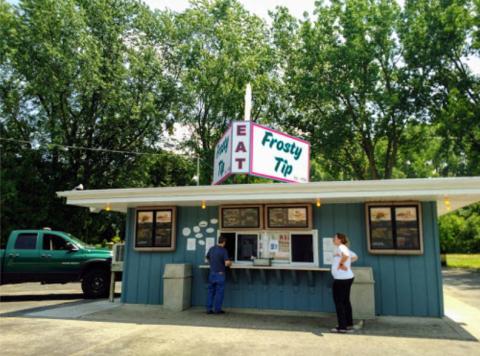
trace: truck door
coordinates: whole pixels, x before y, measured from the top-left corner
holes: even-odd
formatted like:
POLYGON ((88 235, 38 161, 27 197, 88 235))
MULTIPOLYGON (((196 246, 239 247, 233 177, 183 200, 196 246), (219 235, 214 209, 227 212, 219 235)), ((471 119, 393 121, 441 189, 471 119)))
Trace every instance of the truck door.
POLYGON ((79 251, 70 251, 67 245, 68 241, 61 235, 49 232, 42 232, 42 248, 40 253, 42 264, 41 269, 45 277, 45 281, 58 282, 63 282, 77 279, 80 268, 80 260, 79 251))
POLYGON ((10 248, 6 250, 5 275, 6 280, 13 282, 31 282, 40 281, 39 267, 40 259, 38 247, 38 233, 34 232, 25 232, 17 234, 15 241, 11 243, 10 248))

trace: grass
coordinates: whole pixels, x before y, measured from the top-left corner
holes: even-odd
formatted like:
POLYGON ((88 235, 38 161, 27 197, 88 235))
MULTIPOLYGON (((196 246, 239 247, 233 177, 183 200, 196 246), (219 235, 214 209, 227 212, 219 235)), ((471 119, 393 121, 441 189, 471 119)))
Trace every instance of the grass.
POLYGON ((480 254, 447 254, 447 267, 466 268, 479 269, 480 271, 480 254))

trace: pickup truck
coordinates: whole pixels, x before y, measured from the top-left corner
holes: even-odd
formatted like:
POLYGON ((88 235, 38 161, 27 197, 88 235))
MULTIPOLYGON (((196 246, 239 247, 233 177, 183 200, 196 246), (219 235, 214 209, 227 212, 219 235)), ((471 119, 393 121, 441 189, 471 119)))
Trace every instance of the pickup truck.
POLYGON ((110 274, 112 258, 112 251, 105 249, 96 249, 87 245, 70 234, 63 232, 44 229, 42 230, 16 230, 11 232, 5 248, 0 250, 0 284, 31 282, 39 282, 43 284, 62 283, 80 281, 85 298, 98 298, 108 296, 110 281, 110 274))

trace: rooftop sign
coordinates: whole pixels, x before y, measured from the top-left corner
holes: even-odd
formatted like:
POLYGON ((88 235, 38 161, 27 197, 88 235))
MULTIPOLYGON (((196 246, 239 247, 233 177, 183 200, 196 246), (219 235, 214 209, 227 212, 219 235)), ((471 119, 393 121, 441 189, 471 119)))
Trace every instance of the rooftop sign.
POLYGON ((215 151, 214 174, 213 184, 219 184, 232 174, 241 173, 264 177, 286 182, 307 183, 309 179, 310 144, 306 141, 283 133, 264 126, 246 121, 233 122, 224 135, 217 144, 215 151))
POLYGON ((213 184, 217 184, 229 177, 232 173, 232 126, 230 126, 224 134, 217 144, 215 150, 214 163, 214 177, 213 184))

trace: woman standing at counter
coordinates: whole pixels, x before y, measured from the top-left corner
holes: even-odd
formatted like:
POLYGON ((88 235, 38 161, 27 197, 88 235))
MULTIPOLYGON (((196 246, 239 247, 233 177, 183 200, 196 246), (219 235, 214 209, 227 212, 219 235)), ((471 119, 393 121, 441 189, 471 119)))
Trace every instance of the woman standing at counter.
POLYGON ((354 275, 351 269, 351 263, 357 260, 356 254, 349 250, 347 236, 341 233, 336 233, 333 239, 335 247, 331 272, 334 279, 333 286, 333 296, 335 304, 338 324, 335 328, 331 329, 332 332, 343 333, 353 329, 353 324, 352 309, 350 301, 350 290, 354 279, 354 275))

